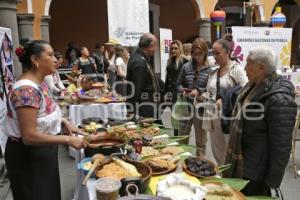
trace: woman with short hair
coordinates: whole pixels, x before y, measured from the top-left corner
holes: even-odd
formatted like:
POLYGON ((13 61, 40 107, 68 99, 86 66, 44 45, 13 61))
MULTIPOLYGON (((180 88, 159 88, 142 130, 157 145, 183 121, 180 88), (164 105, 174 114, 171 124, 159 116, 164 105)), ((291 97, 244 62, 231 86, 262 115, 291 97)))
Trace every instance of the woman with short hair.
POLYGON ((295 90, 293 84, 285 77, 277 75, 276 70, 276 65, 277 59, 275 53, 270 47, 264 46, 258 46, 250 50, 247 59, 247 64, 245 68, 249 81, 243 89, 237 99, 237 103, 233 112, 234 119, 230 132, 230 138, 227 151, 226 162, 231 164, 231 168, 224 173, 228 177, 242 178, 250 181, 242 191, 246 196, 271 196, 270 188, 275 189, 279 188, 283 178, 286 166, 289 160, 292 142, 292 136, 297 110, 297 106, 294 100, 294 94, 295 90))

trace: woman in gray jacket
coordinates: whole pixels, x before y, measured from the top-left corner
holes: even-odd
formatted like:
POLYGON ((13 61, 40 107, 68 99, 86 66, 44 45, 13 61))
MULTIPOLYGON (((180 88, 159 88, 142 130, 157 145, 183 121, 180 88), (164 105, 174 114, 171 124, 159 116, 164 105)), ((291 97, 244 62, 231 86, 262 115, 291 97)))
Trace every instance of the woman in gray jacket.
POLYGON ((210 68, 207 62, 208 48, 206 41, 200 38, 198 38, 193 41, 191 52, 192 52, 192 59, 189 63, 184 64, 178 77, 178 81, 177 82, 178 86, 178 90, 190 106, 189 107, 190 116, 185 119, 179 120, 178 135, 189 135, 191 131, 191 126, 194 125, 195 130, 195 134, 196 144, 198 148, 196 154, 199 156, 205 156, 206 152, 207 134, 202 128, 202 121, 203 111, 194 108, 193 103, 195 98, 205 92, 210 68))

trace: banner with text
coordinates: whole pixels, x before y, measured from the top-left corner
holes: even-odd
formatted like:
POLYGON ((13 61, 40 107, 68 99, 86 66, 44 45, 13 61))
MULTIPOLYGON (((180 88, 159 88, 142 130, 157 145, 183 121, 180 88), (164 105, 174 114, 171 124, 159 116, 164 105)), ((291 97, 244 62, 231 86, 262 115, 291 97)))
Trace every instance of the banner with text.
POLYGON ((12 88, 12 87, 14 80, 13 56, 13 47, 12 42, 11 29, 0 27, 0 81, 0 144, 2 152, 4 152, 7 137, 4 134, 5 123, 6 119, 7 105, 7 95, 12 88))
POLYGON ((140 38, 144 33, 149 32, 149 7, 148 0, 107 0, 108 12, 108 18, 109 38, 117 40, 121 44, 125 46, 137 46, 140 38))
POLYGON ((170 47, 172 40, 172 30, 170 29, 160 28, 160 45, 161 63, 161 78, 164 82, 166 77, 166 72, 167 62, 169 57, 169 53, 170 47))
POLYGON ((284 66, 290 66, 291 53, 292 33, 292 28, 281 28, 259 27, 232 27, 232 34, 234 43, 233 54, 240 62, 243 67, 246 65, 246 59, 250 50, 255 46, 264 45, 272 47, 276 54, 278 58, 277 66, 278 70, 284 66))

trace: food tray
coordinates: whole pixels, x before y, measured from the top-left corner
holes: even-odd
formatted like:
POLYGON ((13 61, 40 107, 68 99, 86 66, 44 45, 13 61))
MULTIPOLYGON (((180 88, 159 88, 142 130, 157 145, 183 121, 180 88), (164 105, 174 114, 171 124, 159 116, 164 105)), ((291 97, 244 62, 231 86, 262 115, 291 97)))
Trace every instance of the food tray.
POLYGON ((211 178, 216 177, 214 176, 218 174, 218 166, 217 168, 216 164, 209 160, 205 158, 201 157, 194 157, 192 158, 197 158, 197 159, 206 161, 212 165, 215 173, 215 175, 211 176, 202 176, 194 173, 189 170, 186 164, 187 159, 191 158, 192 157, 187 157, 189 158, 186 158, 182 164, 182 166, 185 172, 186 171, 189 175, 194 176, 200 178, 211 178))
MULTIPOLYGON (((237 190, 233 188, 231 188, 233 191, 233 196, 229 197, 228 198, 224 197, 224 200, 230 199, 231 200, 246 200, 246 198, 244 194, 237 190)), ((211 184, 214 185, 221 185, 224 183, 214 182, 205 182, 201 184, 204 186, 206 186, 211 184)), ((222 196, 221 198, 223 198, 222 196)))

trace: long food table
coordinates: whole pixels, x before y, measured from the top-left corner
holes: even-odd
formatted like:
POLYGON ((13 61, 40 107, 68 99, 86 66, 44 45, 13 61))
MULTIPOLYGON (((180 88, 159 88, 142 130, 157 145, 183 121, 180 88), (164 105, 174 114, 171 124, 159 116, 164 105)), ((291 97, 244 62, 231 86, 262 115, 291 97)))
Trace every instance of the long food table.
MULTIPOLYGON (((80 123, 82 119, 90 117, 97 117, 102 118, 106 122, 109 118, 116 119, 126 119, 127 110, 126 109, 126 105, 123 101, 123 103, 96 103, 92 104, 88 103, 84 103, 75 105, 69 105, 69 118, 72 123, 76 125, 80 123)), ((86 187, 81 186, 81 181, 83 176, 82 171, 78 170, 77 165, 84 156, 83 151, 79 151, 69 147, 69 155, 75 158, 76 169, 77 173, 76 180, 76 186, 73 199, 78 200, 87 199, 84 197, 88 196, 86 187)))

